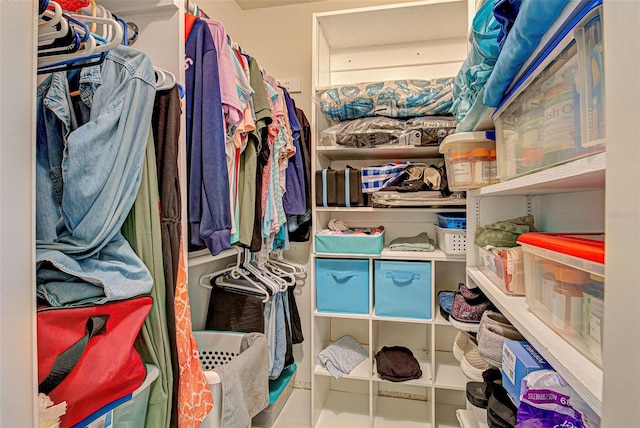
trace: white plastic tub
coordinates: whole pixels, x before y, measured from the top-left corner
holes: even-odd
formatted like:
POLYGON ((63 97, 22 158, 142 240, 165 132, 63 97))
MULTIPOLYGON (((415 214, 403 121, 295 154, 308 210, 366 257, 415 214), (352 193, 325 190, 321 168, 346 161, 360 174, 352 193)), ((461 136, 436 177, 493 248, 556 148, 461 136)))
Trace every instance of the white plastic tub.
POLYGON ((194 336, 198 344, 199 350, 199 358, 204 369, 205 375, 211 391, 213 398, 214 405, 213 409, 203 421, 201 425, 202 428, 221 428, 222 404, 223 400, 221 379, 218 374, 213 369, 229 362, 239 354, 241 341, 245 333, 209 331, 194 331, 194 336))

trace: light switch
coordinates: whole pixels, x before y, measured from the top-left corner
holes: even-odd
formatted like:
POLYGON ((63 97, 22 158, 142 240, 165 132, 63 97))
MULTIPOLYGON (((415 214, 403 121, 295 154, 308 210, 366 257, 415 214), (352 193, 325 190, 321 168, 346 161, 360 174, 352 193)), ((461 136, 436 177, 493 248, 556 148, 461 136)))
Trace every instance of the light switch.
POLYGON ((301 93, 302 91, 302 78, 290 78, 288 79, 280 79, 279 81, 281 85, 287 89, 289 93, 301 93))

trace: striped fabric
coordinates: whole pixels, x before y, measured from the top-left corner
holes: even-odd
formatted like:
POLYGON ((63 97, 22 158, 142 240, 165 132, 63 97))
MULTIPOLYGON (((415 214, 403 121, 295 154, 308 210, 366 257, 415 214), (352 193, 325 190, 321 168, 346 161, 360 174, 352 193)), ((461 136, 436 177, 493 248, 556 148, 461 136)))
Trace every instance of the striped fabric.
POLYGON ((385 187, 386 183, 395 178, 408 166, 410 165, 410 162, 393 162, 375 166, 362 167, 362 193, 372 193, 385 187))

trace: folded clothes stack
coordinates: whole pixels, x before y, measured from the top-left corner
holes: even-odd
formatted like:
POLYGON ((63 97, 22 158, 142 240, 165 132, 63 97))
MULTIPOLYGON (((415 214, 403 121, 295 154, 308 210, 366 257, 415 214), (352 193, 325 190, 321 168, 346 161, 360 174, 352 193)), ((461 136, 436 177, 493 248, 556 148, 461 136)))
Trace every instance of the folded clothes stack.
POLYGON ((363 361, 368 357, 368 351, 353 338, 350 336, 343 336, 328 346, 319 353, 318 358, 318 362, 322 367, 326 368, 333 377, 337 379, 349 373, 363 361))
POLYGON ((417 360, 410 349, 402 346, 385 346, 375 355, 376 364, 376 368, 380 378, 394 382, 401 382, 414 379, 418 379, 422 377, 422 371, 417 360))
POLYGON ((419 251, 430 252, 435 250, 435 245, 434 240, 430 238, 426 232, 423 232, 415 236, 409 237, 399 237, 392 240, 389 246, 391 251, 419 251))

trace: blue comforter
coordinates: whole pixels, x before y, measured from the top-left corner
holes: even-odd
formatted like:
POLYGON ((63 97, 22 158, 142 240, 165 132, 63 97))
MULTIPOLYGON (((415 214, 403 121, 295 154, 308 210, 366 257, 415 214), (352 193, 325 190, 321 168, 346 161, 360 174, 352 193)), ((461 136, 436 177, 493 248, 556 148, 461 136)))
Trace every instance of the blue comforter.
POLYGON ((523 0, 517 17, 505 41, 504 45, 486 85, 483 101, 486 106, 497 107, 508 89, 519 70, 535 49, 545 33, 558 17, 570 0, 523 0))
MULTIPOLYGON (((499 53, 497 38, 501 30, 500 24, 495 20, 493 12, 494 0, 486 0, 476 14, 473 20, 470 40, 472 45, 467 57, 455 79, 453 91, 454 98, 452 112, 460 123, 476 103, 477 98, 481 95, 487 81, 492 72, 499 53)), ((459 126, 458 132, 462 132, 459 126)))

